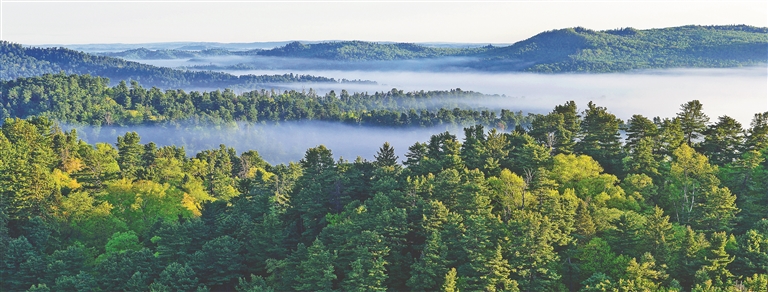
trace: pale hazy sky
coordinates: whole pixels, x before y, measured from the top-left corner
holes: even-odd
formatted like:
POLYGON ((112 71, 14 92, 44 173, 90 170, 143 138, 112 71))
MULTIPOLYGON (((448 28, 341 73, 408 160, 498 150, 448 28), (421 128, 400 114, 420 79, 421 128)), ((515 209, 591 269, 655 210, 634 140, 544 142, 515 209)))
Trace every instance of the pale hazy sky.
POLYGON ((300 40, 349 40, 423 42, 510 43, 522 40, 542 31, 577 26, 599 30, 629 27, 644 29, 694 24, 701 25, 744 24, 764 27, 768 26, 768 1, 492 1, 478 2, 418 1, 207 1, 177 1, 123 0, 113 1, 1 0, 2 39, 16 43, 33 44, 139 43, 181 41, 240 42, 300 40))

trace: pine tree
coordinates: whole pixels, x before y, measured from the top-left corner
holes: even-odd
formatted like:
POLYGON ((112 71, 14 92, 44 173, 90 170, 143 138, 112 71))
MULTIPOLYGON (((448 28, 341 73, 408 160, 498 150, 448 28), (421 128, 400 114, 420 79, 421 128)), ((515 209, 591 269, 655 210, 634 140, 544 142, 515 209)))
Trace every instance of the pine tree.
POLYGON ((142 168, 142 157, 144 150, 140 144, 140 136, 135 132, 129 132, 122 136, 117 137, 117 146, 119 155, 117 159, 118 164, 120 167, 122 177, 128 179, 136 179, 138 171, 142 168))
POLYGON ((720 116, 718 122, 708 127, 704 134, 704 140, 699 147, 701 153, 708 157, 709 161, 713 164, 721 166, 734 161, 740 157, 743 150, 744 136, 744 131, 740 123, 734 119, 728 116, 720 116))
POLYGON ((166 287, 172 291, 191 291, 198 287, 198 279, 194 270, 187 264, 182 265, 175 262, 168 265, 160 274, 158 279, 153 282, 166 287))
POLYGON ((580 241, 587 242, 595 235, 596 229, 595 225, 589 210, 587 207, 587 202, 581 201, 577 210, 575 218, 574 227, 575 228, 574 233, 578 236, 580 241))
POLYGON ((751 126, 747 133, 746 138, 746 150, 760 150, 768 147, 768 111, 763 113, 757 113, 751 122, 751 126))
POLYGON ((657 206, 653 209, 653 214, 647 215, 646 224, 644 230, 643 230, 645 242, 645 250, 653 255, 662 264, 666 264, 670 258, 671 254, 671 248, 670 243, 673 238, 672 224, 669 222, 670 216, 665 216, 662 209, 657 206))
POLYGON ((398 165, 398 161, 399 157, 395 155, 394 148, 388 143, 390 142, 385 142, 374 157, 376 161, 376 165, 379 167, 393 167, 398 165))
POLYGON ((709 286, 721 289, 726 289, 733 285, 733 280, 735 277, 726 267, 735 259, 729 255, 726 250, 726 245, 728 241, 728 237, 725 232, 717 232, 712 234, 711 241, 710 239, 711 245, 707 259, 708 263, 696 272, 696 288, 709 286))
POLYGON ((446 258, 448 253, 447 246, 443 244, 440 233, 433 231, 427 240, 419 258, 412 266, 411 271, 411 277, 407 282, 408 287, 416 291, 434 291, 438 290, 440 284, 447 270, 447 262, 446 258))
POLYGON ((648 139, 652 141, 654 137, 658 134, 658 129, 656 125, 652 121, 645 117, 641 115, 633 115, 627 122, 629 126, 626 130, 627 138, 626 137, 625 147, 629 153, 636 151, 636 148, 639 142, 644 139, 648 139))
POLYGON ((694 100, 681 105, 681 111, 677 115, 677 119, 679 119, 681 124, 681 128, 684 134, 685 140, 689 146, 693 146, 693 141, 702 137, 706 129, 707 124, 709 121, 709 117, 703 113, 702 106, 699 100, 694 100))
POLYGON ((585 154, 598 161, 603 168, 609 173, 618 175, 622 175, 622 164, 623 154, 621 146, 619 131, 619 126, 622 122, 615 115, 608 113, 606 108, 597 106, 590 102, 584 113, 585 117, 581 125, 580 139, 574 148, 575 153, 585 154))
POLYGON ((297 291, 332 291, 333 282, 337 277, 334 271, 334 267, 333 263, 335 259, 335 255, 331 254, 319 240, 315 240, 312 246, 307 249, 307 259, 301 262, 297 268, 298 277, 293 287, 297 291))
POLYGON ((666 279, 667 275, 664 270, 664 266, 657 266, 654 257, 649 253, 645 253, 639 262, 634 258, 630 261, 626 269, 626 276, 618 282, 619 291, 658 291, 660 288, 660 282, 666 279))

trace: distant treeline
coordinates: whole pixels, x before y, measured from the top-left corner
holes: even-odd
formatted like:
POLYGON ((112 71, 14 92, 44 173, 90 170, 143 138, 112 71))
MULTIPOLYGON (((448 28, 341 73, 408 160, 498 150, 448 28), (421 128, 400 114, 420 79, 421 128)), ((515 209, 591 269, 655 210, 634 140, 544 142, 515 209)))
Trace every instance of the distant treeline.
POLYGON ((474 92, 461 90, 405 92, 395 89, 386 92, 366 93, 349 93, 343 89, 339 94, 332 91, 324 95, 317 95, 311 88, 308 92, 288 91, 278 92, 265 90, 245 92, 239 95, 230 90, 207 92, 172 90, 163 91, 155 87, 148 89, 133 81, 129 84, 123 81, 113 87, 109 87, 107 79, 85 75, 48 74, 40 77, 22 78, 11 81, 0 81, 0 119, 14 117, 45 116, 64 123, 96 125, 185 124, 219 125, 236 122, 273 122, 307 120, 336 121, 360 125, 385 126, 414 126, 427 127, 439 125, 469 125, 480 124, 494 127, 507 128, 529 124, 532 118, 519 112, 468 109, 460 103, 493 97, 474 92))
POLYGON ((247 75, 237 76, 220 72, 179 70, 148 65, 105 56, 97 56, 63 48, 44 48, 26 47, 0 40, 0 80, 9 80, 21 77, 28 77, 46 74, 63 72, 69 74, 87 74, 108 78, 115 81, 128 80, 136 80, 147 86, 154 86, 162 88, 245 88, 263 87, 268 84, 279 83, 336 83, 340 82, 353 83, 371 83, 371 81, 363 81, 337 80, 330 78, 316 76, 287 74, 279 75, 247 75))
POLYGON ((118 52, 112 52, 94 53, 97 55, 122 58, 126 59, 143 60, 179 59, 189 59, 199 57, 224 56, 236 55, 237 56, 249 56, 256 55, 262 49, 256 49, 244 51, 231 51, 226 49, 216 48, 197 50, 165 49, 151 50, 144 48, 139 48, 118 52))
MULTIPOLYGON (((615 72, 639 69, 672 68, 713 68, 746 66, 768 62, 768 28, 739 25, 727 26, 689 26, 642 30, 630 28, 602 31, 596 31, 578 27, 544 32, 510 46, 500 47, 489 46, 476 48, 437 48, 405 43, 387 44, 357 41, 351 41, 305 44, 294 42, 275 49, 240 52, 221 50, 210 50, 194 52, 163 50, 155 51, 135 50, 110 54, 129 58, 169 58, 173 56, 207 56, 226 55, 272 56, 291 58, 307 58, 340 61, 381 61, 435 58, 463 56, 472 58, 455 65, 462 68, 481 71, 522 71, 551 73, 562 72, 615 72)), ((229 69, 266 69, 255 63, 243 63, 225 68, 229 69)), ((330 61, 325 69, 344 69, 348 64, 330 61)), ((207 65, 198 67, 213 69, 219 68, 207 65)))

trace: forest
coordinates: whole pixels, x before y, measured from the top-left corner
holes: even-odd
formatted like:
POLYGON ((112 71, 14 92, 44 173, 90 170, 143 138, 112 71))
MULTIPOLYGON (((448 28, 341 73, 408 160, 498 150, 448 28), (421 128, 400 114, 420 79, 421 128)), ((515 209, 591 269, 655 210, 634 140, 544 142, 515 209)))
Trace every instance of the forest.
POLYGON ((725 68, 750 66, 768 63, 768 28, 739 25, 725 26, 689 26, 642 30, 630 28, 596 31, 579 27, 547 31, 509 46, 437 47, 406 43, 380 43, 357 41, 326 42, 310 44, 294 42, 268 50, 257 49, 242 51, 219 49, 189 50, 159 50, 137 49, 121 52, 91 54, 64 48, 40 48, 0 41, 0 80, 60 73, 99 76, 115 81, 135 80, 146 86, 167 89, 219 89, 252 90, 258 88, 268 88, 293 83, 347 83, 376 84, 376 81, 337 79, 319 76, 286 74, 274 75, 235 75, 215 71, 228 70, 267 70, 295 66, 287 69, 400 71, 419 70, 474 72, 598 73, 667 68, 725 68), (190 59, 199 61, 179 68, 157 67, 120 58, 149 59, 190 59), (217 56, 237 57, 237 64, 219 63, 217 56))
POLYGON ((231 90, 204 92, 194 91, 187 93, 182 90, 161 90, 155 87, 147 89, 135 81, 120 81, 115 87, 109 87, 109 79, 84 75, 68 75, 60 73, 0 82, 0 119, 14 117, 43 116, 65 123, 95 125, 160 125, 192 127, 199 125, 224 125, 241 122, 322 121, 342 122, 354 125, 397 127, 428 127, 438 125, 482 125, 512 129, 518 125, 529 124, 533 117, 503 109, 498 116, 495 111, 473 107, 472 101, 502 97, 461 90, 405 92, 395 89, 386 92, 366 93, 349 93, 344 89, 338 95, 333 91, 321 96, 311 89, 305 92, 291 91, 259 90, 236 94, 231 90))
MULTIPOLYGON (((307 44, 296 42, 268 50, 230 51, 224 50, 183 51, 177 50, 133 50, 106 54, 118 57, 140 59, 163 59, 221 55, 317 59, 331 62, 318 63, 314 69, 344 70, 359 67, 363 63, 389 61, 403 60, 428 61, 445 60, 453 70, 470 70, 488 72, 508 72, 517 71, 547 73, 578 72, 593 73, 616 72, 644 69, 677 68, 716 68, 749 66, 768 62, 768 28, 739 25, 726 26, 688 26, 641 30, 631 28, 597 31, 579 27, 547 31, 508 46, 469 46, 462 48, 434 47, 416 44, 402 43, 393 44, 356 41, 347 41, 307 44)), ((209 64, 188 66, 197 69, 222 70, 269 69, 272 63, 249 62, 244 61, 235 65, 217 65, 209 64)), ((392 69, 414 70, 412 64, 394 64, 392 69)))
POLYGON ((325 145, 309 148, 298 162, 270 165, 253 149, 235 149, 225 145, 191 154, 179 146, 159 146, 129 131, 113 143, 85 143, 75 130, 63 131, 60 122, 120 125, 318 119, 384 126, 417 127, 446 122, 430 109, 430 100, 444 97, 487 98, 481 94, 458 90, 438 92, 329 93, 324 96, 288 91, 216 92, 146 89, 135 83, 110 86, 107 78, 59 74, 1 82, 3 124, 0 128, 0 273, 3 291, 767 291, 768 280, 768 112, 756 113, 749 126, 727 116, 710 118, 699 100, 683 103, 674 117, 633 116, 625 122, 594 102, 579 110, 573 101, 558 105, 547 114, 529 115, 462 110, 454 118, 468 123, 461 138, 447 131, 410 146, 404 157, 398 157, 390 144, 384 142, 373 160, 337 158, 325 145), (373 120, 372 108, 389 111, 391 120, 373 120), (409 108, 424 108, 412 117, 409 108))
POLYGON ((134 80, 139 81, 146 86, 153 86, 163 88, 243 88, 263 87, 276 83, 359 83, 370 84, 374 81, 350 80, 340 80, 318 76, 286 74, 280 75, 247 75, 237 76, 221 72, 180 70, 164 67, 158 67, 106 56, 98 56, 63 48, 47 48, 27 47, 6 41, 0 41, 0 80, 11 80, 22 77, 31 77, 46 74, 66 73, 71 74, 86 74, 119 80, 134 80))

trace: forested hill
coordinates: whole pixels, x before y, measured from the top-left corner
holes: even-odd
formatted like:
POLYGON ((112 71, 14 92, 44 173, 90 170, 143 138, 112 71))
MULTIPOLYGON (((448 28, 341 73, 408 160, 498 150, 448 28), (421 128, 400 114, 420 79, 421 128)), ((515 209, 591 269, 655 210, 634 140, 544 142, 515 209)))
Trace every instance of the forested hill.
POLYGON ((95 53, 97 55, 122 58, 132 60, 150 60, 173 59, 184 59, 200 57, 223 56, 228 56, 232 55, 243 56, 255 55, 262 50, 256 49, 244 51, 232 51, 225 49, 214 49, 192 50, 167 49, 151 50, 144 48, 139 48, 118 52, 113 52, 95 53))
POLYGON ((489 50, 492 46, 477 48, 468 48, 464 49, 456 48, 445 48, 429 47, 408 43, 386 44, 358 41, 346 41, 344 42, 330 42, 314 44, 303 44, 299 42, 293 42, 281 47, 258 52, 259 55, 270 56, 313 58, 346 61, 400 60, 408 59, 431 58, 450 56, 466 56, 475 55, 489 50))
POLYGON ((289 57, 313 58, 348 61, 394 60, 456 56, 475 57, 475 61, 468 61, 465 66, 472 69, 483 71, 579 72, 611 72, 637 69, 697 67, 733 67, 758 64, 768 62, 768 28, 739 25, 735 26, 689 26, 643 30, 630 28, 602 31, 596 31, 578 27, 543 32, 526 40, 504 47, 491 46, 465 49, 431 48, 413 44, 381 44, 357 41, 308 44, 293 42, 283 47, 257 52, 258 55, 289 57))
POLYGON ((64 48, 44 48, 26 47, 5 41, 0 41, 0 80, 8 80, 23 77, 39 76, 48 73, 57 73, 62 72, 74 74, 87 74, 110 78, 115 84, 121 80, 136 80, 147 86, 154 86, 165 88, 195 87, 200 88, 228 88, 252 87, 260 84, 306 82, 351 82, 345 80, 339 81, 332 78, 304 75, 285 74, 281 75, 249 75, 237 76, 219 72, 197 71, 187 71, 153 66, 111 57, 93 55, 64 48))
POLYGON ((745 26, 685 26, 669 28, 644 30, 628 28, 604 31, 597 31, 581 28, 570 28, 545 32, 511 46, 494 49, 482 54, 483 60, 477 67, 488 70, 521 70, 539 72, 606 72, 639 69, 692 67, 734 67, 768 62, 768 28, 745 26))

